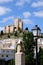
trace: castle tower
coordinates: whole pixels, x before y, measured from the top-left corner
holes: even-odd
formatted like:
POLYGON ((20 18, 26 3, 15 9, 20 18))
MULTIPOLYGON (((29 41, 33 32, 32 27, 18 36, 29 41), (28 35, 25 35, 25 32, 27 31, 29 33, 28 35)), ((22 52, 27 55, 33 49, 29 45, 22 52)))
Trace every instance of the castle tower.
POLYGON ((14 29, 14 26, 12 25, 10 25, 10 33, 13 33, 14 29))
POLYGON ((23 21, 19 22, 19 26, 20 30, 23 30, 23 22, 21 22, 23 21))
POLYGON ((9 26, 5 26, 4 33, 9 33, 10 29, 9 26))
POLYGON ((15 26, 17 31, 18 31, 20 27, 21 30, 23 30, 23 21, 22 23, 21 19, 17 18, 16 20, 15 18, 14 24, 14 28, 15 26))
POLYGON ((4 31, 4 33, 13 33, 14 30, 17 31, 20 29, 22 32, 23 28, 23 21, 22 23, 21 19, 17 18, 16 20, 15 18, 14 25, 11 25, 5 26, 4 31))
POLYGON ((8 25, 10 26, 5 26, 4 31, 4 33, 13 33, 14 29, 14 26, 12 25, 8 25))

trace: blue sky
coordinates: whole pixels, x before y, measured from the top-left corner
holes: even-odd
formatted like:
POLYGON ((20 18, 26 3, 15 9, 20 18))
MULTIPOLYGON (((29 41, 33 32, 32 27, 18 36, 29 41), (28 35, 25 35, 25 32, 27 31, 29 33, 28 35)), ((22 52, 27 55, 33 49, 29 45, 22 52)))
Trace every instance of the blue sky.
POLYGON ((22 20, 24 24, 24 28, 28 27, 29 30, 31 30, 34 25, 38 25, 41 29, 43 33, 43 0, 0 0, 0 30, 3 30, 6 25, 9 25, 14 23, 14 19, 17 18, 21 18, 21 20, 22 20))

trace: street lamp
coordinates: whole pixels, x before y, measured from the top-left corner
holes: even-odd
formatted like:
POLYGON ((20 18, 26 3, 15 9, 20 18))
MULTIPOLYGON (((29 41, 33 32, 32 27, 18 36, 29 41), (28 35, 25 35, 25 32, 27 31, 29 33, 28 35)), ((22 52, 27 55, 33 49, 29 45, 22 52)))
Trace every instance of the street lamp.
POLYGON ((32 32, 34 37, 34 40, 36 44, 36 65, 38 65, 38 58, 37 53, 38 55, 38 49, 37 44, 38 36, 40 35, 41 31, 41 30, 36 24, 34 28, 33 26, 32 32))

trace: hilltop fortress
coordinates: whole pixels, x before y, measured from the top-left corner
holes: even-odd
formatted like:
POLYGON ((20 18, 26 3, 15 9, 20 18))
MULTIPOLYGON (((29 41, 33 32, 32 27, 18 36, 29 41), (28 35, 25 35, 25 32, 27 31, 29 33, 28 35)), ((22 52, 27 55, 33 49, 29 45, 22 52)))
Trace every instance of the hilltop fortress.
MULTIPOLYGON (((15 56, 14 56, 17 43, 18 43, 19 39, 23 39, 20 37, 20 38, 15 36, 14 34, 15 34, 14 32, 16 32, 20 30, 23 31, 23 21, 22 23, 21 19, 18 18, 14 20, 14 24, 13 25, 9 25, 4 27, 4 31, 3 34, 4 32, 3 36, 1 31, 0 38, 0 60, 2 60, 6 61, 14 59, 15 56), (10 36, 9 37, 9 33, 11 33, 10 36), (11 35, 12 33, 13 33, 13 35, 11 35)), ((20 35, 20 34, 21 33, 17 34, 20 35)))
POLYGON ((11 25, 5 26, 4 31, 4 33, 13 33, 14 31, 18 31, 20 29, 22 32, 23 28, 23 23, 20 18, 17 18, 16 20, 15 18, 14 25, 11 25))

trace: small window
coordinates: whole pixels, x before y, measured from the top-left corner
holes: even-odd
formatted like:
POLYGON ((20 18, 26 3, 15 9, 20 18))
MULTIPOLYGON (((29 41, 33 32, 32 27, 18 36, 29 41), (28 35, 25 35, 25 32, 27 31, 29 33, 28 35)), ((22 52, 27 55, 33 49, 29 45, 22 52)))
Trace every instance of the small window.
POLYGON ((8 57, 8 55, 5 56, 8 57))
POLYGON ((13 52, 13 50, 10 51, 13 52))
POLYGON ((9 52, 9 50, 6 51, 9 52))
POLYGON ((4 57, 4 55, 1 56, 4 57))

